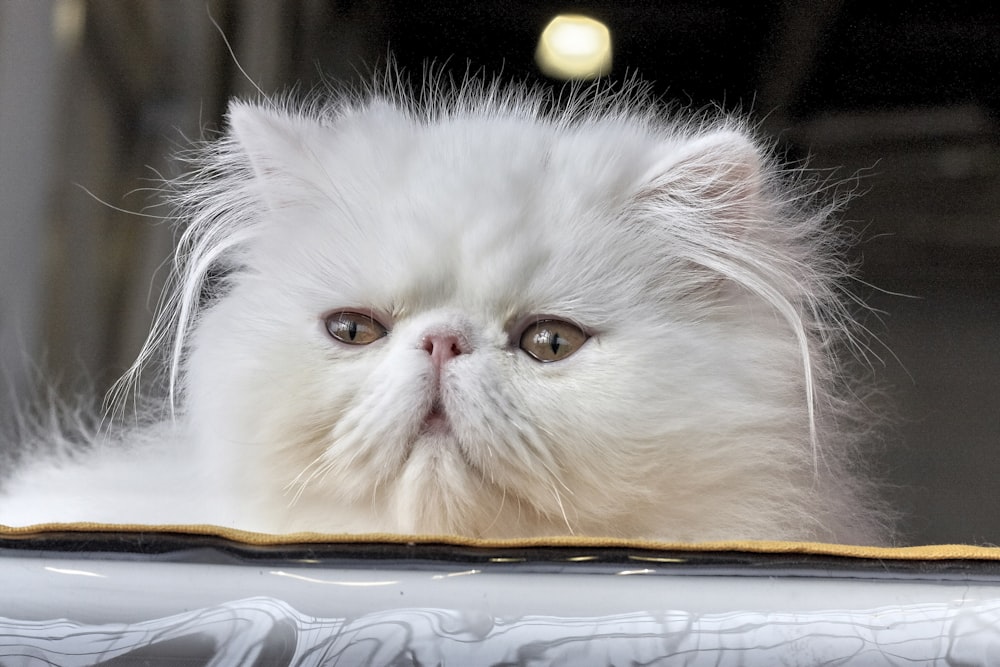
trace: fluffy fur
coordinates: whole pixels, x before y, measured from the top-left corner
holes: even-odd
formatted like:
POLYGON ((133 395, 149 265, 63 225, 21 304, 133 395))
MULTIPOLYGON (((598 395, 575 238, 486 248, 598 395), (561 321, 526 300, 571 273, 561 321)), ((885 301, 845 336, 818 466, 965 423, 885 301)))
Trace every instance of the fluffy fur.
POLYGON ((887 535, 864 481, 853 475, 855 404, 834 356, 853 326, 838 287, 845 274, 826 208, 816 206, 809 187, 775 164, 745 125, 730 118, 684 117, 658 109, 638 92, 578 91, 559 103, 540 92, 470 80, 457 89, 433 83, 414 96, 396 86, 299 105, 279 100, 231 104, 226 135, 196 153, 191 173, 172 187, 186 229, 179 246, 171 295, 130 380, 152 359, 167 358, 167 410, 141 410, 140 422, 83 437, 85 447, 24 462, 0 498, 0 523, 75 521, 218 524, 263 531, 446 533, 496 537, 566 534, 629 536, 683 541, 751 538, 880 543, 887 535), (576 324, 591 337, 566 359, 543 364, 518 347, 524 328, 547 318, 576 324), (348 345, 330 336, 323 318, 341 309, 361 313, 384 325, 389 334, 367 345, 348 345), (458 341, 458 355, 438 364, 427 349, 430 336, 458 341))

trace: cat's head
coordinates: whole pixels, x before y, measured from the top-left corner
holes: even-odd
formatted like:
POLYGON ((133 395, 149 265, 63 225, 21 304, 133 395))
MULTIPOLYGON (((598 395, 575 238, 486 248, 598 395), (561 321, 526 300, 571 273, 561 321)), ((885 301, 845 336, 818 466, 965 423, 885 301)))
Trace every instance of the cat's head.
POLYGON ((546 116, 514 97, 495 107, 484 101, 417 110, 387 101, 296 111, 285 106, 233 104, 229 129, 191 191, 187 302, 194 311, 205 268, 221 260, 229 272, 217 295, 194 320, 185 369, 185 413, 239 490, 270 508, 277 528, 451 532, 485 535, 592 532, 629 534, 644 518, 673 506, 681 519, 704 489, 743 483, 782 455, 801 467, 810 456, 805 341, 799 297, 808 287, 796 272, 805 247, 768 194, 770 172, 753 140, 733 124, 679 124, 600 108, 546 116))

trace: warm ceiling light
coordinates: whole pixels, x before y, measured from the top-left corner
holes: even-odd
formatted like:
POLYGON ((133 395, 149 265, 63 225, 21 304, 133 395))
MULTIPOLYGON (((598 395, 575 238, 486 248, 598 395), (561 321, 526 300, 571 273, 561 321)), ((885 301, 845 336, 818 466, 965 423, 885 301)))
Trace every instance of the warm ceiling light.
POLYGON ((563 79, 586 79, 599 77, 608 73, 611 68, 612 56, 610 32, 604 24, 591 18, 579 15, 560 15, 551 20, 542 32, 536 52, 536 60, 542 72, 551 77, 563 79))

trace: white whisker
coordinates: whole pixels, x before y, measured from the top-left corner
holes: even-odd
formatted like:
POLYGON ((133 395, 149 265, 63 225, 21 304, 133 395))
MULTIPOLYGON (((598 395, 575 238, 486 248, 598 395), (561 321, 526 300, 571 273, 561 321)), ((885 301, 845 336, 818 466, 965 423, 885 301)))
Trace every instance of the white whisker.
POLYGON ((553 485, 551 489, 554 495, 562 517, 567 529, 571 535, 576 534, 568 518, 558 489, 553 485))

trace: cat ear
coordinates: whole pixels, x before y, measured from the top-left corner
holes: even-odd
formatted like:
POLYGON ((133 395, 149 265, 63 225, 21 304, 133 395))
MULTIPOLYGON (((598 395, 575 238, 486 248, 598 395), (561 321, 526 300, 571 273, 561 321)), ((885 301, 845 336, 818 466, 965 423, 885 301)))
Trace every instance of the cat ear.
POLYGON ((318 137, 325 127, 316 119, 278 109, 234 100, 229 106, 227 115, 229 136, 240 158, 247 161, 261 188, 264 197, 273 208, 287 202, 276 201, 276 197, 298 195, 316 178, 320 161, 313 148, 322 144, 318 137))
POLYGON ((674 147, 646 173, 642 180, 637 196, 639 200, 667 200, 687 204, 707 213, 713 219, 743 227, 756 217, 762 204, 762 192, 764 173, 760 150, 747 135, 733 130, 718 130, 674 147))

